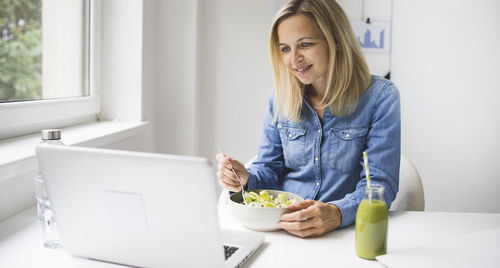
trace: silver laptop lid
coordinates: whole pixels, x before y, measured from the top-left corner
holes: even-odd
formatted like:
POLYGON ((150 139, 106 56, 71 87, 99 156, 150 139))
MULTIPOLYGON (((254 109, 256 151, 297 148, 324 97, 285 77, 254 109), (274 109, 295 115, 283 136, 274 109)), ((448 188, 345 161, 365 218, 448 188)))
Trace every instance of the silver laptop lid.
POLYGON ((224 259, 216 206, 214 172, 207 159, 202 158, 88 148, 55 146, 37 146, 36 149, 40 170, 47 182, 47 190, 53 206, 64 249, 74 255, 137 266, 156 267, 224 267, 224 259))

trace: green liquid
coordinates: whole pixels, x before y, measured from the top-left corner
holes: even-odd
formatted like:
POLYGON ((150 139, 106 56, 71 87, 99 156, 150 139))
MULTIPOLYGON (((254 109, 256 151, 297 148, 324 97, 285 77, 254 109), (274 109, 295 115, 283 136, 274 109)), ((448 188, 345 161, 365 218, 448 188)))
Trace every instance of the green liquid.
POLYGON ((355 227, 356 243, 356 252, 359 257, 367 259, 375 259, 376 256, 386 254, 387 244, 388 211, 385 202, 380 200, 373 200, 364 199, 360 204, 357 211, 355 227))

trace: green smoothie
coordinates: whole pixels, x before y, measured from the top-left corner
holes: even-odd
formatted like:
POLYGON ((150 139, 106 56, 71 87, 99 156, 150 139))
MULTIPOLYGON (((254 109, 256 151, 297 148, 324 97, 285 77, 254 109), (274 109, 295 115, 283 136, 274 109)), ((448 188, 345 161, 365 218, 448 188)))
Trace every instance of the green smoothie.
POLYGON ((387 246, 388 211, 384 201, 373 199, 363 199, 358 208, 355 225, 356 245, 356 252, 359 257, 367 259, 375 259, 376 256, 385 254, 387 246))

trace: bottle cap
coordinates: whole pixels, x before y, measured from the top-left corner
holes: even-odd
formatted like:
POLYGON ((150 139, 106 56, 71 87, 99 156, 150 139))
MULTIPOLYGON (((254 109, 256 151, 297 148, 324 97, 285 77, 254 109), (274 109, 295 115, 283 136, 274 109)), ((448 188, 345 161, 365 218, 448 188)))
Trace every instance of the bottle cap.
POLYGON ((60 129, 47 129, 41 131, 41 139, 44 140, 57 140, 61 139, 61 133, 60 129))

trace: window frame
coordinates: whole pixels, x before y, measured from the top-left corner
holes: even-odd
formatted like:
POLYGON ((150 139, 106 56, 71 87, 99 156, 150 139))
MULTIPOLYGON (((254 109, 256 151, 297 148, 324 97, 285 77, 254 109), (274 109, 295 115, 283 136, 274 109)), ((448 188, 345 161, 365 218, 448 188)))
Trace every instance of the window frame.
POLYGON ((83 83, 88 83, 89 96, 42 100, 36 100, 2 103, 0 103, 0 139, 8 138, 33 133, 46 128, 58 128, 96 120, 100 109, 100 93, 101 79, 100 75, 101 47, 101 0, 86 0, 84 3, 84 12, 89 11, 89 16, 83 16, 86 18, 84 30, 88 37, 83 47, 84 53, 88 60, 84 66, 88 73, 88 79, 83 83))

